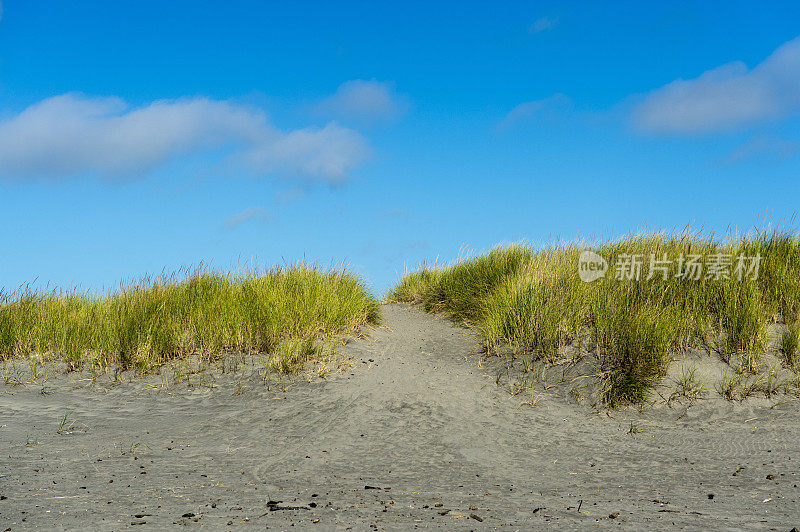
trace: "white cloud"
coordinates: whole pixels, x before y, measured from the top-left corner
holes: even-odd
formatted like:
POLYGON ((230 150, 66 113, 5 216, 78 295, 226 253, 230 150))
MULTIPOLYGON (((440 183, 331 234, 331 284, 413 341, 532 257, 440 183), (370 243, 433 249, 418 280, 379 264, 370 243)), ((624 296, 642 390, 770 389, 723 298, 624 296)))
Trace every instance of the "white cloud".
POLYGON ((650 93, 634 112, 634 124, 642 130, 660 134, 692 134, 718 132, 740 128, 786 117, 800 111, 800 37, 781 46, 761 63, 749 70, 743 62, 733 62, 708 71, 697 78, 689 80, 680 79, 650 93))
POLYGON ((549 29, 551 29, 557 25, 558 21, 558 17, 541 17, 528 27, 528 33, 535 34, 540 33, 549 29))
POLYGON ((227 229, 232 229, 246 222, 257 219, 260 219, 267 222, 271 221, 275 218, 267 212, 263 207, 250 207, 229 216, 225 220, 223 224, 227 229))
POLYGON ((368 150, 362 136, 357 132, 340 126, 332 122, 322 128, 308 128, 289 132, 276 137, 267 142, 258 143, 251 149, 243 153, 241 160, 258 172, 276 172, 296 175, 323 176, 327 181, 336 182, 344 180, 352 169, 360 164, 368 156, 368 150))
POLYGON ((521 103, 508 112, 498 126, 498 129, 504 130, 534 119, 543 115, 566 111, 571 105, 571 100, 560 92, 547 98, 521 103))
POLYGON ((261 174, 277 172, 318 178, 328 181, 340 181, 346 177, 347 172, 362 162, 367 152, 366 140, 356 132, 331 123, 323 128, 282 131, 271 125, 262 110, 231 103, 201 98, 157 101, 143 107, 133 109, 120 98, 91 98, 72 93, 46 99, 29 107, 16 116, 0 123, 0 175, 10 177, 40 176, 55 177, 92 173, 107 177, 126 176, 144 173, 178 157, 224 149, 231 150, 235 159, 246 163, 249 170, 261 174))
POLYGON ((406 99, 395 93, 393 84, 379 81, 352 80, 341 84, 335 93, 318 104, 316 109, 319 114, 343 120, 350 120, 368 124, 395 119, 404 113, 409 108, 406 99))

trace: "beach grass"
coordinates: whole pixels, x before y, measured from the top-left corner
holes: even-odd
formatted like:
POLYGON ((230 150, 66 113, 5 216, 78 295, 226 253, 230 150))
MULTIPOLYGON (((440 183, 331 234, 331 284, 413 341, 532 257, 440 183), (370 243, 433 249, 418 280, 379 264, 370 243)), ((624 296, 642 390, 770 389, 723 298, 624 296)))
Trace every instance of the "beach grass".
POLYGON ((783 333, 780 340, 780 348, 785 364, 790 367, 800 369, 800 351, 799 347, 800 341, 800 321, 797 321, 787 328, 783 333))
POLYGON ((761 369, 768 324, 776 322, 788 324, 791 332, 783 339, 786 363, 797 361, 797 330, 800 314, 800 239, 790 232, 756 231, 744 237, 720 240, 686 231, 679 233, 644 233, 590 246, 584 243, 566 243, 542 248, 519 244, 495 249, 483 255, 467 257, 450 265, 423 267, 404 276, 386 298, 393 301, 417 303, 429 311, 446 313, 455 320, 477 329, 489 353, 506 349, 529 360, 556 361, 564 357, 568 346, 594 354, 604 379, 603 400, 610 405, 640 402, 666 372, 674 352, 699 346, 719 354, 721 359, 752 375, 761 369), (583 250, 591 249, 608 261, 607 275, 589 283, 581 280, 578 265, 583 250), (631 257, 638 257, 641 263, 638 277, 633 268, 619 269, 619 264, 631 264, 631 257), (701 265, 700 273, 688 267, 690 258, 701 265))
POLYGON ((378 323, 378 303, 358 277, 344 269, 330 270, 299 264, 289 267, 238 273, 215 273, 202 268, 153 279, 144 279, 105 296, 73 292, 37 291, 24 286, 13 293, 0 294, 0 360, 18 357, 33 357, 61 360, 71 369, 115 366, 122 369, 133 368, 144 374, 173 359, 195 355, 206 361, 213 361, 228 353, 266 354, 271 367, 283 372, 293 371, 334 338, 354 332, 358 327, 378 323))

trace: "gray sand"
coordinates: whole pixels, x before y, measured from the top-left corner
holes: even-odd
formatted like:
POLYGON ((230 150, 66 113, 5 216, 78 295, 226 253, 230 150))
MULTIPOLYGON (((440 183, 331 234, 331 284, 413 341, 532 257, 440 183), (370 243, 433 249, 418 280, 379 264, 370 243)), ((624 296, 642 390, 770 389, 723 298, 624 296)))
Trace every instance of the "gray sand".
POLYGON ((356 362, 350 370, 281 387, 252 377, 239 384, 220 376, 210 385, 157 388, 158 378, 128 381, 106 391, 71 374, 52 376, 43 395, 40 386, 0 386, 0 531, 34 528, 161 529, 182 525, 218 529, 249 527, 261 529, 380 529, 439 528, 516 530, 543 527, 583 529, 600 525, 625 528, 762 529, 787 531, 800 524, 800 404, 796 398, 729 402, 712 395, 689 408, 662 406, 641 413, 631 408, 608 413, 560 396, 545 397, 532 407, 497 383, 498 366, 483 361, 467 331, 408 306, 384 305, 384 327, 340 350, 356 362), (56 432, 66 411, 71 411, 62 433, 56 432), (629 434, 632 424, 642 432, 629 434))

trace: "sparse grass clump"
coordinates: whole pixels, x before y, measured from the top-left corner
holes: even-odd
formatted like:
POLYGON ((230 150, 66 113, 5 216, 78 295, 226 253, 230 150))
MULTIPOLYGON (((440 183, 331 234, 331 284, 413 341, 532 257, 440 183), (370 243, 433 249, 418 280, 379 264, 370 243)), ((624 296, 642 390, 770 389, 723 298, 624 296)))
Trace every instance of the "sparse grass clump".
MULTIPOLYGON (((665 374, 673 352, 699 346, 716 352, 727 364, 735 360, 745 372, 755 374, 762 365, 761 355, 766 349, 766 328, 772 321, 797 321, 800 310, 800 241, 793 234, 757 232, 744 238, 722 241, 686 232, 678 234, 639 234, 591 248, 608 262, 608 272, 593 282, 582 282, 577 264, 585 245, 565 244, 543 248, 520 245, 496 249, 487 254, 456 262, 453 266, 419 270, 408 274, 389 295, 390 299, 424 304, 426 310, 447 312, 457 320, 477 327, 489 352, 507 349, 524 358, 553 362, 564 357, 569 347, 593 354, 604 383, 602 398, 609 405, 644 401, 647 391, 665 374), (749 259, 759 255, 760 262, 749 259)), ((785 352, 796 352, 788 338, 785 352)), ((797 355, 785 355, 787 361, 797 359, 797 355)))
POLYGON ((105 297, 80 294, 43 293, 25 289, 17 293, 3 295, 0 301, 0 359, 35 356, 62 359, 72 370, 88 365, 106 367, 111 365, 147 372, 169 360, 196 354, 209 361, 231 352, 269 355, 273 367, 281 371, 290 371, 303 363, 326 338, 350 333, 359 326, 376 323, 378 316, 378 303, 357 277, 345 271, 323 271, 317 267, 299 266, 238 274, 221 274, 199 270, 181 277, 175 276, 142 281, 105 297))
POLYGON ((676 387, 669 399, 670 401, 681 398, 687 399, 691 401, 700 397, 706 392, 705 384, 703 380, 697 376, 697 368, 684 366, 674 380, 676 387))

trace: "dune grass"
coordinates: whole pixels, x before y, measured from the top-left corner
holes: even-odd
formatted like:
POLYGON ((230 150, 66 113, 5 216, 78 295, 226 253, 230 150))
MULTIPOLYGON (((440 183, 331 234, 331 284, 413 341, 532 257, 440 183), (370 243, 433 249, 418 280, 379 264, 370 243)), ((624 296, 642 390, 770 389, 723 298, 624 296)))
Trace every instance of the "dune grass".
POLYGON ((786 329, 780 339, 780 350, 786 365, 793 368, 800 369, 800 354, 799 350, 800 338, 800 321, 797 321, 786 329))
POLYGON ((238 274, 216 273, 199 269, 153 280, 146 279, 107 296, 73 293, 39 292, 24 288, 10 294, 0 294, 0 359, 35 356, 62 360, 71 369, 114 366, 148 372, 169 360, 195 354, 210 362, 230 352, 268 355, 269 365, 282 372, 292 371, 315 353, 326 340, 350 333, 360 326, 377 323, 378 303, 359 278, 344 270, 330 271, 301 265, 262 272, 252 271, 238 274))
MULTIPOLYGON (((467 258, 449 266, 419 269, 404 276, 388 296, 389 300, 418 303, 430 311, 445 312, 455 320, 477 328, 489 352, 508 348, 528 359, 554 361, 563 357, 569 345, 595 354, 605 382, 602 400, 611 405, 643 401, 649 388, 665 374, 672 352, 699 345, 718 352, 722 359, 746 372, 757 372, 765 346, 766 327, 772 322, 785 322, 796 332, 800 313, 800 239, 787 232, 756 232, 743 238, 720 241, 686 232, 678 234, 638 234, 591 248, 608 261, 609 270, 604 277, 588 284, 579 278, 578 259, 585 245, 563 244, 541 249, 521 244, 496 249, 484 255, 467 258), (685 265, 693 254, 704 267, 729 257, 728 278, 703 270, 696 280, 692 274, 677 279, 679 256, 685 265), (617 261, 632 256, 643 258, 639 279, 616 279, 617 261), (745 261, 739 271, 737 257, 756 257, 760 256, 758 275, 748 270, 753 262, 745 261), (651 268, 651 261, 665 260, 666 271, 651 268)), ((786 360, 795 360, 796 347, 786 339, 786 360)))

